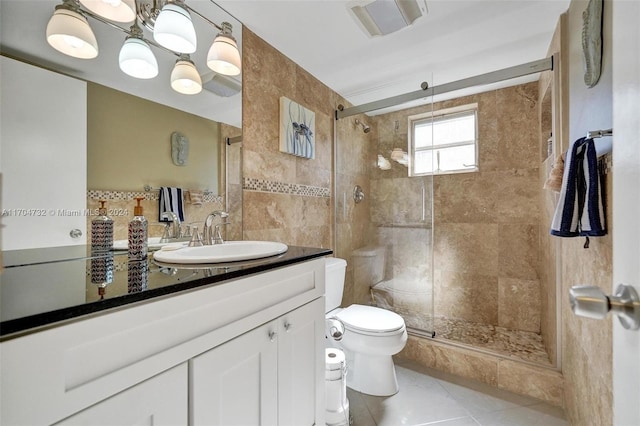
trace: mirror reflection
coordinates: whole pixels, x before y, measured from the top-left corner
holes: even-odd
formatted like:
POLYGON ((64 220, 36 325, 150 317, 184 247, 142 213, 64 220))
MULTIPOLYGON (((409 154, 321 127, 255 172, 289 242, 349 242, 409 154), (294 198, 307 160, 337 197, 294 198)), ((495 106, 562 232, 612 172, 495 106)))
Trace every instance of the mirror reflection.
POLYGON ((197 42, 196 52, 175 52, 160 46, 153 27, 158 18, 150 8, 165 3, 140 0, 121 3, 135 4, 138 19, 124 23, 101 18, 99 12, 87 9, 84 2, 73 0, 3 0, 1 20, 2 84, 2 165, 3 185, 2 206, 9 214, 3 215, 2 250, 88 243, 86 228, 101 199, 106 200, 109 211, 122 214, 115 216, 115 239, 126 238, 126 226, 133 213, 133 197, 142 195, 145 214, 150 222, 149 235, 162 235, 163 227, 158 224, 158 188, 165 186, 183 188, 185 196, 185 224, 202 221, 210 211, 226 208, 224 138, 241 136, 241 74, 227 75, 212 70, 210 64, 221 58, 213 49, 214 41, 222 37, 233 38, 241 51, 241 24, 210 1, 192 0, 182 5, 190 17, 197 42), (47 42, 47 36, 56 32, 51 23, 55 15, 76 13, 76 7, 84 17, 95 37, 99 55, 93 59, 82 59, 62 53, 47 42), (157 63, 157 75, 152 78, 135 78, 123 65, 123 46, 131 42, 146 43, 157 63), (175 84, 181 75, 178 65, 186 61, 192 64, 203 89, 195 95, 176 92, 175 84), (179 162, 174 161, 172 138, 180 134, 181 146, 186 147, 179 162), (21 214, 21 210, 42 212, 38 218, 21 214), (79 238, 69 236, 75 228, 84 234, 79 238), (33 231, 26 237, 19 231, 26 226, 33 231))

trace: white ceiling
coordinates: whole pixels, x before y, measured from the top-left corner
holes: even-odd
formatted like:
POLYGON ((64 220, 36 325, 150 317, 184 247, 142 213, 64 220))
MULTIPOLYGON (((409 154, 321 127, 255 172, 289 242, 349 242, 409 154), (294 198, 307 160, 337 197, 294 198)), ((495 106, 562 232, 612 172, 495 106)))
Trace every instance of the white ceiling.
MULTIPOLYGON (((234 35, 241 45, 240 22, 355 105, 419 90, 421 82, 426 81, 433 86, 544 58, 559 16, 568 8, 570 0, 427 0, 429 13, 415 21, 414 25, 384 37, 370 38, 361 29, 348 11, 348 6, 368 0, 186 0, 187 4, 216 22, 229 21, 234 25, 234 35), (238 22, 218 9, 215 2, 236 18, 238 22)), ((90 20, 100 47, 100 56, 95 60, 80 60, 63 55, 48 46, 44 36, 46 25, 55 7, 62 0, 0 0, 0 43, 3 51, 67 73, 202 116, 238 126, 241 119, 241 95, 224 99, 206 91, 194 96, 176 94, 169 87, 169 75, 176 58, 164 52, 155 51, 160 67, 160 75, 151 81, 130 78, 120 71, 117 64, 117 56, 125 35, 103 24, 90 20)), ((209 70, 203 65, 208 46, 215 34, 211 27, 199 18, 194 17, 199 43, 198 52, 191 56, 202 74, 209 70)), ((456 93, 457 96, 488 89, 484 87, 456 93)), ((537 78, 533 76, 504 84, 513 84, 537 78)))
MULTIPOLYGON (((332 0, 215 0, 219 5, 259 36, 290 58, 332 89, 356 105, 419 90, 421 82, 426 81, 433 86, 545 58, 558 18, 569 6, 570 0, 427 0, 429 13, 415 21, 414 25, 383 37, 370 38, 358 26, 347 9, 354 1, 332 0)), ((517 82, 538 78, 534 76, 517 82)))

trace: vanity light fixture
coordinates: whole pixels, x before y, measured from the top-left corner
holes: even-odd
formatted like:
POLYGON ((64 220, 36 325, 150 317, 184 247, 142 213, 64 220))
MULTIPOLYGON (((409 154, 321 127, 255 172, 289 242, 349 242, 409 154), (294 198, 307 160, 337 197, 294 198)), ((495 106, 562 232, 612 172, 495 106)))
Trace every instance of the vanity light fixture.
POLYGON ((207 57, 207 66, 218 74, 232 76, 240 75, 241 69, 241 59, 237 43, 232 34, 232 25, 226 21, 218 25, 186 4, 183 0, 62 0, 62 4, 56 6, 54 13, 48 24, 46 33, 48 43, 57 50, 72 57, 90 59, 98 56, 98 43, 87 20, 88 16, 128 35, 120 51, 119 64, 122 71, 135 78, 148 79, 158 76, 158 64, 150 46, 179 57, 171 74, 171 87, 180 93, 189 94, 199 93, 202 89, 202 81, 197 69, 188 54, 196 51, 197 39, 195 29, 190 16, 194 13, 219 31, 210 47, 207 57), (138 25, 138 21, 153 33, 153 40, 144 37, 143 31, 138 25), (124 28, 113 22, 131 22, 135 21, 129 29, 124 28))
POLYGON ((121 22, 126 23, 134 21, 136 18, 136 6, 134 0, 79 0, 82 5, 92 12, 105 18, 115 22, 121 22))
POLYGON ((130 31, 131 35, 127 37, 119 53, 119 65, 121 70, 128 75, 140 79, 148 79, 156 77, 159 71, 157 61, 149 46, 142 37, 142 31, 137 23, 131 26, 130 31))
POLYGON ((49 20, 46 30, 46 34, 47 42, 55 49, 66 55, 83 59, 91 59, 98 56, 98 45, 95 36, 84 15, 75 1, 71 0, 64 0, 62 4, 56 6, 53 16, 49 20))
POLYGON ((202 89, 202 83, 201 78, 194 64, 190 59, 189 54, 184 54, 177 60, 171 75, 171 87, 177 92, 190 95, 199 93, 202 89))

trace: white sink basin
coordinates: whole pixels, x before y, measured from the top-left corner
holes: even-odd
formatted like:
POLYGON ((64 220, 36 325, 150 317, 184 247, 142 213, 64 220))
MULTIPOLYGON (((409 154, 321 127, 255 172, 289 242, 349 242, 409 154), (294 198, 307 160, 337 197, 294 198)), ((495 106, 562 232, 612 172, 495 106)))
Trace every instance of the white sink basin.
POLYGON ((155 260, 168 263, 189 264, 202 264, 230 262, 255 259, 273 256, 286 252, 288 248, 285 244, 277 242, 259 241, 227 241, 222 244, 211 245, 196 247, 187 247, 175 249, 173 245, 155 252, 153 256, 155 260))
MULTIPOLYGON (((148 237, 148 249, 157 249, 169 244, 176 244, 176 242, 160 243, 161 237, 148 237)), ((115 250, 128 250, 128 240, 115 240, 113 243, 112 248, 115 250)), ((182 244, 186 246, 188 243, 188 241, 182 244)))

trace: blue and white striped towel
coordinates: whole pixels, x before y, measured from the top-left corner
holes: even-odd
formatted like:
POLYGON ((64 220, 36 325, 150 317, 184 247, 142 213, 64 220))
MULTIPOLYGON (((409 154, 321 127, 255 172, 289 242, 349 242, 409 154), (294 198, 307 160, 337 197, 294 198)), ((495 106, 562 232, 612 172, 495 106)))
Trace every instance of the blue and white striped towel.
POLYGON ((588 236, 602 236, 607 234, 606 228, 604 205, 604 191, 603 176, 598 167, 598 159, 593 139, 583 137, 573 142, 567 153, 560 195, 552 223, 550 233, 556 236, 565 237, 588 236))
POLYGON ((181 222, 184 221, 183 195, 183 191, 181 188, 169 187, 161 187, 159 193, 159 222, 168 222, 170 219, 162 218, 162 214, 166 212, 172 212, 177 215, 181 222))

